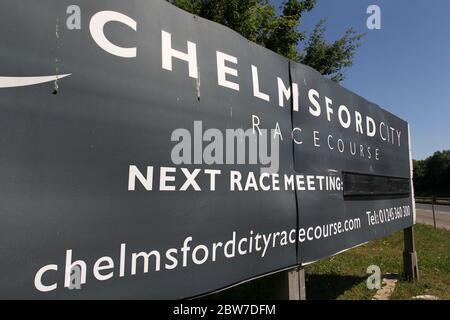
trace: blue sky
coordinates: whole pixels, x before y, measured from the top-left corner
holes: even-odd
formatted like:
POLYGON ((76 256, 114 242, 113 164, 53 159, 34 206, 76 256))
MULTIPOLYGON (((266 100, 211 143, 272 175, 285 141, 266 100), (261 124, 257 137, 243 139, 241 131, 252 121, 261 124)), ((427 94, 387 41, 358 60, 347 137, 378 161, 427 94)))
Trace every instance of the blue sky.
MULTIPOLYGON (((321 18, 327 18, 327 39, 333 40, 341 36, 349 26, 353 27, 360 32, 368 32, 363 41, 363 46, 358 50, 353 67, 346 71, 346 79, 342 85, 369 100, 378 104, 409 122, 412 130, 413 154, 414 159, 424 159, 438 150, 450 149, 450 0, 382 0, 378 1, 356 0, 318 0, 315 9, 303 17, 302 30, 311 31, 321 18), (366 21, 369 16, 366 11, 370 4, 378 5, 381 9, 381 30, 367 30, 366 21)), ((272 0, 276 4, 280 4, 282 0, 272 0)))

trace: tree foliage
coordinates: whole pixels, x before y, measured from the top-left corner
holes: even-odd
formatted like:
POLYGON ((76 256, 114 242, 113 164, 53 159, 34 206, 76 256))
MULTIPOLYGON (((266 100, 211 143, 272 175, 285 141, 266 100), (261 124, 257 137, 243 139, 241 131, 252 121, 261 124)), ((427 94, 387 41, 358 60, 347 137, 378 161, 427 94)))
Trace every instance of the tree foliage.
POLYGON ((344 79, 344 70, 353 64, 355 52, 360 45, 363 34, 358 34, 350 27, 342 37, 333 42, 328 42, 325 38, 326 27, 325 20, 320 20, 310 35, 300 29, 302 18, 304 14, 312 10, 316 4, 316 0, 284 0, 278 13, 276 7, 267 0, 167 0, 177 6, 189 12, 224 25, 236 31, 251 41, 255 42, 273 51, 297 62, 303 63, 312 67, 333 80, 339 82, 344 79))
POLYGON ((450 150, 445 151, 441 151, 434 153, 434 155, 424 160, 413 162, 414 172, 414 181, 415 193, 420 196, 441 196, 450 197, 450 150))

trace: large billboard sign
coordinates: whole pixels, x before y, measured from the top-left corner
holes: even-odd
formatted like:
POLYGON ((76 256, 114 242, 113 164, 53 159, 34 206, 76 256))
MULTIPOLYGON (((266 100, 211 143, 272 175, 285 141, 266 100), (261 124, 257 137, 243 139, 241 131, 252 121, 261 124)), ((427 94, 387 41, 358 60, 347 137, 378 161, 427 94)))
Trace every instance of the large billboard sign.
POLYGON ((53 299, 126 298, 157 299, 194 297, 273 272, 312 262, 410 226, 414 223, 413 195, 411 189, 409 128, 406 122, 323 77, 315 70, 288 60, 247 40, 225 27, 191 15, 163 1, 130 0, 68 1, 47 0, 31 2, 6 0, 1 3, 0 22, 0 164, 0 298, 53 299))

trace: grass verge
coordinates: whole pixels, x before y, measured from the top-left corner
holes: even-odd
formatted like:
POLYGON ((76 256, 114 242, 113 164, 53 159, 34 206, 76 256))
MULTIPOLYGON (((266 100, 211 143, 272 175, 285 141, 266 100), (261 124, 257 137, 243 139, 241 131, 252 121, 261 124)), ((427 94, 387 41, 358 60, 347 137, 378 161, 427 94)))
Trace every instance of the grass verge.
POLYGON ((400 278, 391 299, 409 299, 418 295, 433 295, 443 299, 450 300, 450 231, 441 229, 435 230, 430 226, 418 224, 415 228, 415 238, 418 257, 420 280, 416 282, 407 282, 402 278, 403 268, 403 232, 399 232, 385 238, 374 241, 339 255, 313 264, 306 267, 306 287, 308 299, 316 300, 341 299, 339 300, 370 299, 375 295, 376 291, 368 289, 366 285, 367 276, 366 271, 371 264, 379 266, 383 275, 387 273, 399 274, 400 278))

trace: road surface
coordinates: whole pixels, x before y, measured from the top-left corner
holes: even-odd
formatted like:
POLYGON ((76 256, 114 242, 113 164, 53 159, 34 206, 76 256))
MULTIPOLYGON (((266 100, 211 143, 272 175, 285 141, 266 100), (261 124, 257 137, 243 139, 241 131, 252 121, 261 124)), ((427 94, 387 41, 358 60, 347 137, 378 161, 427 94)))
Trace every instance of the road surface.
MULTIPOLYGON (((437 227, 446 229, 450 231, 450 206, 435 205, 437 227)), ((416 204, 416 208, 417 220, 418 223, 422 223, 430 225, 433 225, 433 221, 432 206, 429 204, 416 204)))

